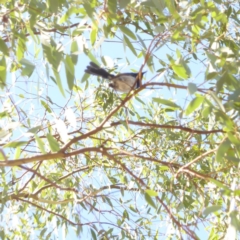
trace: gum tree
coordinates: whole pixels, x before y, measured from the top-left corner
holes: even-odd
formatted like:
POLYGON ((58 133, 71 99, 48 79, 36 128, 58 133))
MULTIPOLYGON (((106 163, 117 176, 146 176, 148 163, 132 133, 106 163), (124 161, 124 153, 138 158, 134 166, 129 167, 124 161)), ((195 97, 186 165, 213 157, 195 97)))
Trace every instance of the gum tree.
POLYGON ((102 1, 54 0, 43 1, 31 0, 3 0, 0 9, 1 22, 0 53, 0 80, 1 92, 0 127, 1 216, 1 238, 12 239, 17 237, 23 239, 56 239, 59 235, 88 237, 94 239, 181 239, 185 238, 196 239, 210 238, 217 239, 227 237, 236 238, 239 230, 239 171, 240 149, 239 120, 240 100, 239 63, 239 1, 163 1, 149 0, 145 1, 115 0, 102 1), (149 70, 147 76, 142 82, 141 87, 126 94, 121 94, 109 89, 107 81, 82 73, 90 60, 115 73, 125 68, 135 71, 149 70))

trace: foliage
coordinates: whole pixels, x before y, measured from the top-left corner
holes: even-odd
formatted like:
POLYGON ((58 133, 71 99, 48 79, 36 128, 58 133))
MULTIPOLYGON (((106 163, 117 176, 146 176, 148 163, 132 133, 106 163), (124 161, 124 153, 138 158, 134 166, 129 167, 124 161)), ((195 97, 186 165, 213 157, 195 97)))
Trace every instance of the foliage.
POLYGON ((1 22, 0 49, 0 82, 1 92, 0 127, 1 203, 1 239, 56 239, 59 234, 82 236, 89 239, 181 239, 185 238, 196 239, 220 239, 224 237, 234 239, 240 230, 239 209, 239 172, 240 150, 239 116, 240 106, 240 49, 239 40, 240 10, 238 1, 222 0, 208 1, 196 0, 188 1, 148 0, 144 1, 130 0, 81 1, 77 0, 49 0, 45 1, 29 0, 4 0, 0 6, 1 22), (119 94, 108 88, 106 81, 80 73, 90 60, 116 72, 124 61, 134 71, 148 70, 148 74, 141 87, 127 94, 119 94), (112 54, 109 58, 105 52, 111 47, 112 54), (114 58, 114 52, 120 56, 114 58))

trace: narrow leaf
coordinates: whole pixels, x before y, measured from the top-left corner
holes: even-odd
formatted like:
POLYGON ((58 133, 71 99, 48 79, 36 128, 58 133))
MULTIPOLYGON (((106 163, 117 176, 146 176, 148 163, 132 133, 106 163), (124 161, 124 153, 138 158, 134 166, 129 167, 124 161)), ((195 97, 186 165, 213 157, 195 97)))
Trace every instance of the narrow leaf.
POLYGON ((48 0, 48 2, 49 10, 53 13, 58 13, 59 0, 58 2, 58 0, 48 0))
POLYGON ((50 134, 48 132, 47 137, 47 139, 49 143, 50 148, 52 152, 56 152, 59 151, 60 148, 59 145, 58 141, 50 134))
POLYGON ((20 38, 19 36, 18 42, 16 54, 18 61, 20 61, 24 56, 24 54, 26 50, 26 41, 27 39, 25 37, 21 36, 20 38))
POLYGON ((74 64, 73 64, 71 56, 67 55, 65 59, 65 69, 67 78, 67 82, 68 84, 69 90, 72 90, 74 84, 75 72, 74 64))
POLYGON ((158 103, 160 103, 167 106, 171 107, 175 109, 180 109, 182 108, 173 102, 172 101, 159 98, 153 98, 153 102, 154 101, 158 103))
POLYGON ((125 36, 124 37, 124 41, 125 43, 129 48, 136 57, 137 55, 137 53, 135 49, 129 39, 125 36))
POLYGON ((224 185, 223 183, 211 178, 210 181, 211 182, 217 186, 218 187, 223 189, 226 193, 230 193, 231 191, 228 186, 224 185))
POLYGON ((42 105, 47 111, 47 112, 51 113, 52 111, 50 107, 49 106, 45 101, 42 100, 40 101, 42 105))
POLYGON ((38 132, 41 128, 41 126, 38 126, 34 127, 28 130, 27 132, 29 133, 33 133, 34 134, 38 132))
POLYGON ((20 141, 16 142, 18 141, 14 141, 12 142, 7 143, 9 144, 4 145, 4 148, 16 148, 24 145, 28 143, 25 141, 20 141))
POLYGON ((227 139, 221 143, 218 148, 216 154, 216 161, 221 162, 223 163, 223 159, 227 154, 227 152, 231 145, 229 144, 231 144, 229 140, 227 139))
POLYGON ((119 27, 122 32, 127 35, 131 38, 135 40, 137 39, 135 35, 131 30, 124 26, 121 26, 119 27))
POLYGON ((91 32, 90 35, 91 44, 94 45, 95 42, 97 37, 97 29, 94 27, 93 27, 91 32))
POLYGON ((108 0, 108 7, 110 12, 115 14, 117 9, 117 0, 108 0))
POLYGON ((221 210, 222 206, 220 205, 212 205, 214 206, 210 206, 204 209, 206 210, 203 211, 203 216, 204 214, 206 218, 209 214, 210 214, 214 212, 216 212, 220 210, 221 210))
POLYGON ((77 55, 78 51, 78 46, 77 41, 73 41, 71 45, 71 56, 73 64, 76 65, 78 60, 78 53, 77 55))
POLYGON ((45 154, 46 153, 45 149, 45 145, 41 138, 39 138, 35 133, 35 138, 37 145, 41 152, 45 154))
POLYGON ((97 240, 97 237, 95 232, 92 228, 91 231, 90 229, 93 240, 97 240))
POLYGON ((171 65, 171 66, 173 70, 177 76, 183 79, 185 79, 189 78, 190 74, 190 70, 185 61, 181 58, 180 57, 177 61, 173 62, 172 60, 171 65))
POLYGON ((157 208, 154 202, 149 194, 145 192, 145 199, 149 205, 156 209, 157 208))
POLYGON ((204 97, 200 96, 198 96, 192 100, 187 107, 185 111, 185 114, 188 115, 192 113, 194 111, 203 103, 204 99, 204 97))
POLYGON ((54 74, 56 79, 56 82, 59 89, 63 96, 65 97, 65 95, 61 80, 59 73, 55 70, 53 69, 54 74))
POLYGON ((17 147, 15 151, 14 158, 15 159, 19 159, 19 158, 21 154, 21 148, 19 147, 17 147))
POLYGON ((26 59, 21 59, 20 62, 24 67, 23 66, 22 73, 21 72, 22 76, 26 76, 30 77, 32 74, 35 68, 35 65, 33 63, 26 59))
POLYGON ((2 89, 4 88, 6 84, 7 71, 6 67, 7 68, 6 64, 6 60, 4 56, 3 56, 0 61, 0 88, 2 89))
POLYGON ((130 0, 123 0, 119 1, 119 7, 122 8, 126 8, 126 6, 132 1, 130 0))
POLYGON ((151 197, 155 197, 159 195, 158 194, 156 191, 148 189, 149 190, 144 191, 151 197))
POLYGON ((9 50, 6 44, 3 40, 4 39, 0 38, 0 51, 3 52, 4 55, 9 56, 9 50))

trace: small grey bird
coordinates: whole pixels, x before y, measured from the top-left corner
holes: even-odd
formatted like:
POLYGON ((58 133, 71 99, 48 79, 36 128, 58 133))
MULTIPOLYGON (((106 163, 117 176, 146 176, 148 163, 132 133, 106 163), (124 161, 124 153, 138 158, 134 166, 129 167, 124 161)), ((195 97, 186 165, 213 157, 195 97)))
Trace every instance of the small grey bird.
POLYGON ((101 68, 96 64, 94 62, 90 62, 85 71, 87 73, 93 75, 99 76, 106 79, 110 80, 111 82, 109 85, 109 86, 117 91, 127 93, 133 88, 135 89, 140 87, 140 85, 143 75, 147 72, 135 73, 124 73, 116 75, 111 74, 106 71, 105 69, 101 68))

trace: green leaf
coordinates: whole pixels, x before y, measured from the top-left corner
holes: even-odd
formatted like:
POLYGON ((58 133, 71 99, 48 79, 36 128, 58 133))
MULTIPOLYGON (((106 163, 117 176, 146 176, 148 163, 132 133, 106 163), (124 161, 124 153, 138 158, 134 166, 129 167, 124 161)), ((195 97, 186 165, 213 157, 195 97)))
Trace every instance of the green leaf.
POLYGON ((40 130, 41 128, 41 126, 38 126, 34 127, 28 130, 27 132, 29 133, 33 133, 34 134, 40 130))
POLYGON ((60 19, 59 19, 58 23, 61 24, 65 23, 69 18, 70 16, 67 11, 65 14, 64 13, 60 19))
MULTIPOLYGON (((234 227, 235 232, 240 231, 240 225, 239 216, 239 212, 235 210, 233 211, 229 214, 230 218, 230 223, 231 227, 234 227)), ((234 239, 233 237, 232 239, 234 239)), ((235 234, 236 236, 236 233, 235 234)))
POLYGON ((180 109, 182 108, 173 102, 168 100, 167 100, 159 98, 153 98, 153 102, 154 101, 158 103, 160 103, 164 105, 169 106, 175 109, 180 109))
POLYGON ((49 143, 50 148, 52 152, 56 152, 59 151, 60 148, 59 145, 58 141, 50 134, 48 132, 47 137, 47 139, 49 143))
POLYGON ((240 88, 239 88, 234 91, 233 92, 233 93, 229 95, 228 100, 230 101, 231 100, 235 102, 240 103, 240 97, 239 99, 240 93, 240 88))
POLYGON ((147 49, 146 44, 145 44, 143 39, 138 35, 137 36, 137 37, 141 44, 144 49, 147 49))
POLYGON ((15 151, 14 158, 15 159, 19 159, 19 158, 21 154, 21 148, 19 147, 17 147, 15 151))
POLYGON ((63 55, 60 48, 57 49, 57 45, 53 39, 52 38, 48 39, 41 38, 42 46, 43 49, 44 55, 52 67, 53 71, 58 71, 59 67, 63 57, 63 55))
POLYGON ((46 1, 48 2, 49 9, 51 13, 58 13, 58 11, 59 1, 57 0, 50 0, 46 1))
POLYGON ((195 93, 197 91, 197 87, 196 84, 192 83, 189 83, 188 86, 188 91, 191 95, 195 93))
POLYGON ((126 6, 132 1, 130 0, 123 0, 119 1, 119 7, 122 8, 126 8, 126 6))
POLYGON ((45 143, 41 140, 43 139, 39 138, 35 133, 34 137, 35 135, 35 139, 38 147, 43 154, 45 154, 46 153, 45 148, 45 143))
POLYGON ((97 59, 95 57, 92 53, 92 52, 87 49, 84 49, 84 52, 89 58, 92 62, 98 63, 97 59))
POLYGON ((142 104, 145 105, 146 103, 138 97, 136 96, 135 95, 135 99, 142 104))
POLYGON ((0 50, 3 54, 4 55, 9 56, 9 50, 6 44, 3 40, 4 39, 0 38, 0 50))
POLYGON ((72 90, 74 83, 75 75, 75 71, 74 64, 73 64, 71 56, 67 55, 66 54, 65 63, 65 68, 67 79, 69 90, 72 90))
POLYGON ((164 18, 164 15, 162 14, 164 10, 166 7, 166 5, 165 0, 150 0, 153 2, 154 6, 155 9, 153 10, 157 9, 159 11, 156 11, 156 13, 161 19, 163 15, 164 18))
POLYGON ((179 58, 176 62, 171 61, 171 66, 173 70, 177 76, 183 79, 185 79, 189 78, 190 74, 190 70, 187 65, 185 61, 181 58, 179 58))
POLYGON ((92 25, 92 30, 90 36, 90 40, 92 45, 94 45, 95 42, 97 37, 97 28, 93 26, 92 25))
POLYGON ((231 142, 232 143, 236 145, 236 148, 237 146, 240 150, 240 140, 238 136, 238 132, 229 132, 231 131, 227 132, 228 138, 231 142))
POLYGON ((224 190, 225 194, 228 195, 232 192, 230 188, 227 186, 226 186, 222 183, 216 180, 211 178, 210 181, 211 182, 217 186, 218 187, 224 190))
POLYGON ((220 205, 214 205, 210 206, 204 209, 206 210, 203 211, 203 216, 204 214, 206 218, 209 214, 210 214, 218 211, 222 209, 222 206, 220 205))
POLYGON ((168 1, 165 1, 167 7, 169 11, 175 19, 181 18, 180 17, 177 11, 175 5, 176 7, 175 1, 171 0, 166 0, 168 1))
POLYGON ((2 150, 1 152, 0 150, 0 161, 4 160, 5 162, 7 159, 7 158, 2 150))
MULTIPOLYGON (((0 230, 0 235, 1 239, 6 239, 5 231, 4 230, 0 230)), ((5 204, 2 204, 2 208, 4 205, 5 204)), ((7 1, 9 0, 5 0, 7 1)))
POLYGON ((223 160, 224 158, 227 154, 227 152, 231 146, 231 144, 229 140, 227 139, 221 143, 218 148, 216 154, 216 161, 218 162, 222 162, 223 164, 223 160))
POLYGON ((86 10, 87 14, 90 18, 92 18, 94 10, 94 7, 93 9, 89 2, 85 2, 83 5, 85 10, 86 10))
POLYGON ((124 44, 127 45, 134 55, 137 56, 137 53, 135 49, 129 39, 124 35, 124 44))
POLYGON ((210 91, 208 92, 209 94, 218 105, 220 107, 221 111, 225 112, 225 109, 222 103, 222 102, 215 93, 216 92, 210 91))
POLYGON ((46 227, 42 229, 40 233, 40 235, 42 238, 48 229, 46 227))
POLYGON ((223 90, 223 86, 225 85, 225 86, 229 87, 233 86, 235 89, 235 86, 239 83, 234 83, 237 81, 235 80, 233 75, 228 73, 229 72, 224 72, 226 73, 222 76, 221 77, 221 78, 217 80, 216 87, 216 92, 218 93, 223 90))
POLYGON ((234 196, 238 196, 239 198, 240 194, 240 190, 238 189, 239 190, 234 190, 233 192, 234 196))
POLYGON ((206 75, 206 79, 208 80, 213 79, 217 76, 218 76, 218 73, 216 69, 214 68, 212 63, 210 62, 207 69, 206 75))
POLYGON ((203 102, 205 98, 201 96, 198 96, 192 100, 187 107, 185 111, 185 114, 188 115, 192 113, 194 111, 199 107, 200 107, 203 102))
MULTIPOLYGON (((4 111, 0 112, 0 118, 4 118, 4 117, 8 116, 8 112, 7 111, 4 111)), ((0 138, 2 137, 1 135, 0 138)))
POLYGON ((108 0, 108 7, 110 12, 115 14, 117 9, 117 0, 108 0))
POLYGON ((90 229, 93 240, 97 240, 97 237, 95 231, 92 229, 90 229))
POLYGON ((24 54, 26 50, 26 41, 27 41, 26 37, 22 36, 18 38, 18 42, 16 54, 18 61, 20 61, 24 56, 24 54))
POLYGON ((6 61, 5 57, 3 56, 0 61, 0 88, 3 89, 6 85, 7 70, 6 61))
POLYGON ((51 113, 52 111, 50 107, 49 106, 45 101, 41 100, 40 103, 41 101, 42 106, 46 109, 48 113, 51 113))
POLYGON ((149 194, 145 192, 145 199, 149 205, 156 209, 157 208, 154 202, 149 194))
POLYGON ((156 191, 152 190, 149 190, 149 189, 144 192, 147 193, 150 197, 154 197, 158 196, 158 193, 156 191))
POLYGON ((240 160, 240 158, 230 156, 226 156, 226 159, 233 162, 237 164, 239 164, 240 160))
POLYGON ((124 220, 125 218, 129 220, 130 220, 128 212, 125 210, 124 209, 123 216, 124 220))
POLYGON ((119 27, 122 32, 130 37, 135 40, 137 39, 135 35, 131 30, 124 26, 119 26, 119 27))
POLYGON ((70 9, 69 7, 65 14, 64 13, 60 19, 59 19, 58 23, 61 24, 65 22, 70 18, 72 14, 76 14, 81 12, 81 9, 76 7, 71 6, 70 9))
POLYGON ((20 141, 16 142, 18 141, 12 141, 14 142, 10 142, 5 145, 4 144, 4 148, 15 148, 26 145, 28 143, 25 141, 20 141))
POLYGON ((21 59, 20 62, 24 67, 21 74, 23 75, 21 76, 26 76, 30 77, 32 74, 35 68, 35 65, 31 64, 33 63, 26 59, 21 59))
POLYGON ((234 131, 235 127, 235 123, 232 120, 227 114, 220 110, 216 110, 215 115, 217 120, 218 120, 227 128, 223 130, 227 131, 234 131))
POLYGON ((185 39, 182 34, 182 29, 180 28, 178 28, 174 30, 172 34, 172 41, 175 41, 173 42, 177 41, 181 41, 185 40, 185 39))
POLYGON ((209 117, 213 110, 212 106, 205 106, 204 108, 203 106, 202 112, 202 116, 205 118, 209 118, 209 117))
POLYGON ((155 7, 153 0, 144 0, 146 1, 142 1, 141 4, 142 5, 149 7, 155 7))
POLYGON ((61 80, 59 73, 55 70, 53 69, 54 74, 56 79, 56 82, 59 89, 63 96, 65 97, 65 95, 61 80))
POLYGON ((73 64, 76 65, 78 60, 78 46, 77 41, 73 41, 71 45, 71 56, 73 64))
POLYGON ((197 36, 198 36, 201 30, 201 28, 197 25, 192 25, 192 33, 197 36))

